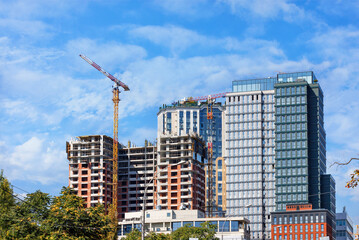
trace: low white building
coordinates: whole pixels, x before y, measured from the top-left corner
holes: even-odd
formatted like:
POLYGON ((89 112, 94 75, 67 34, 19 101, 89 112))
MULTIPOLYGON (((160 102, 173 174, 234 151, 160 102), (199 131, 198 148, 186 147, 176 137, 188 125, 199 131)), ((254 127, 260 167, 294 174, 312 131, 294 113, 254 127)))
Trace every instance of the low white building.
MULTIPOLYGON (((170 233, 185 225, 189 224, 190 226, 199 227, 201 223, 208 222, 217 226, 217 232, 216 236, 221 239, 232 240, 250 240, 249 220, 242 217, 227 217, 205 218, 205 213, 199 210, 148 210, 145 214, 145 224, 146 232, 166 233, 170 233)), ((130 212, 125 214, 125 219, 119 222, 119 228, 118 237, 120 238, 131 232, 134 227, 141 231, 141 222, 142 212, 130 212)))

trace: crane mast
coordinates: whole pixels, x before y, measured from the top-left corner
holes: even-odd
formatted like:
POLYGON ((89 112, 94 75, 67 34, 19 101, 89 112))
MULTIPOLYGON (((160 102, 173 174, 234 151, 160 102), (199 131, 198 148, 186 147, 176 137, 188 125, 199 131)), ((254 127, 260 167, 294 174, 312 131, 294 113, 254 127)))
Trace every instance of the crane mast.
POLYGON ((213 165, 213 110, 212 105, 214 102, 214 98, 213 100, 209 94, 207 101, 207 130, 208 157, 208 169, 207 167, 208 175, 208 198, 207 202, 208 206, 207 205, 208 213, 208 217, 213 217, 214 199, 213 200, 214 196, 213 165))
POLYGON ((194 98, 190 97, 185 99, 184 102, 190 102, 207 101, 207 145, 208 155, 207 153, 208 163, 206 164, 207 168, 207 175, 208 186, 206 204, 207 204, 206 208, 208 217, 213 217, 214 201, 214 191, 213 166, 214 163, 213 158, 213 130, 214 126, 213 113, 213 104, 215 103, 215 99, 225 97, 227 93, 217 93, 219 94, 214 94, 206 96, 196 97, 194 98))
POLYGON ((113 222, 115 231, 114 234, 115 237, 117 233, 118 217, 118 104, 120 100, 119 97, 119 87, 122 87, 126 91, 130 90, 128 86, 103 69, 98 65, 84 55, 80 54, 79 56, 103 74, 114 82, 113 93, 114 112, 113 129, 113 160, 112 158, 113 164, 113 180, 112 187, 113 185, 112 198, 112 204, 109 209, 109 214, 113 222))

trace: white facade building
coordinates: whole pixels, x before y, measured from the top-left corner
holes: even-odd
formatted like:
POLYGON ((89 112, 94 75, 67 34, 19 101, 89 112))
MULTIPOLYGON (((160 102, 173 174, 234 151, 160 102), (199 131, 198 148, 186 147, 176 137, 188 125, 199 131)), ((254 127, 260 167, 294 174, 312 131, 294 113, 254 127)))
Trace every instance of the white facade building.
POLYGON ((275 148, 274 123, 274 90, 266 90, 264 91, 249 91, 228 93, 226 97, 225 135, 225 157, 227 172, 227 216, 244 216, 250 220, 251 239, 270 239, 270 212, 275 211, 275 171, 274 167, 275 159, 274 146, 275 148))
MULTIPOLYGON (((164 233, 166 234, 176 230, 181 227, 188 225, 196 227, 200 227, 200 223, 209 222, 217 227, 217 232, 216 237, 228 240, 250 240, 250 230, 248 226, 249 223, 248 219, 241 217, 213 218, 205 218, 205 213, 198 210, 148 210, 145 217, 146 221, 145 227, 147 232, 164 233)), ((119 230, 118 235, 119 239, 135 228, 141 230, 141 222, 142 212, 133 212, 131 213, 126 213, 123 221, 119 222, 119 230)))

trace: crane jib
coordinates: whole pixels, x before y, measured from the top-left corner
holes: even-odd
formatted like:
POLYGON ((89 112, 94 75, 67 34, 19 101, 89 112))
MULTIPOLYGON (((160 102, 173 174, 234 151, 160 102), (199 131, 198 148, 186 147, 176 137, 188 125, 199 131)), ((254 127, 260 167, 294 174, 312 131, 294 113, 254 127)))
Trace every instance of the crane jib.
POLYGON ((79 56, 82 58, 92 66, 102 73, 110 79, 116 84, 119 86, 123 87, 125 91, 129 91, 130 90, 128 86, 116 78, 114 76, 107 72, 103 69, 97 64, 88 58, 84 55, 80 54, 79 56))

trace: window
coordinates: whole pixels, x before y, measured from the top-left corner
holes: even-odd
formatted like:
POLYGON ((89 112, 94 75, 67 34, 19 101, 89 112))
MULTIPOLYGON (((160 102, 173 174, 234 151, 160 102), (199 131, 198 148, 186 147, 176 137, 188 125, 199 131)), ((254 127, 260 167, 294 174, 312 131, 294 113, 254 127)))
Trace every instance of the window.
POLYGON ((172 225, 172 231, 174 231, 181 227, 181 222, 173 222, 172 225))
POLYGON ((229 223, 230 225, 229 221, 219 221, 219 227, 218 231, 221 232, 229 232, 229 223))
POLYGON ((234 232, 239 231, 239 222, 237 221, 231 221, 231 231, 234 232))
POLYGON ((222 205, 222 196, 218 196, 218 205, 222 205))
POLYGON ((189 225, 187 226, 193 227, 193 221, 184 221, 183 224, 183 226, 189 225))
POLYGON ((205 222, 203 221, 196 221, 195 223, 195 227, 201 227, 201 224, 205 222))

